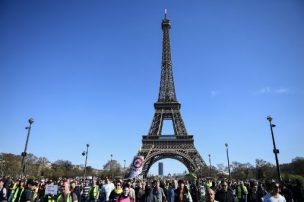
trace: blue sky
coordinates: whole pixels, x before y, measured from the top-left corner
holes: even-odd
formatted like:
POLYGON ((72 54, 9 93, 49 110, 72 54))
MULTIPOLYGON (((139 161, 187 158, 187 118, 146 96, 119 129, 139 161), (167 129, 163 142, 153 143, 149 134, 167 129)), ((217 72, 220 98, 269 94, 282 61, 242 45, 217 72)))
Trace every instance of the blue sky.
MULTIPOLYGON (((207 163, 209 153, 213 164, 226 164, 225 143, 229 144, 230 160, 234 161, 254 163, 258 157, 275 164, 269 127, 266 116, 271 114, 277 126, 274 130, 277 146, 280 150, 279 159, 281 163, 290 162, 294 157, 303 156, 304 107, 303 71, 304 61, 304 1, 257 0, 223 1, 166 1, 162 0, 146 1, 40 1, 1 1, 0 6, 0 134, 1 138, 0 151, 20 154, 24 149, 27 121, 30 116, 34 118, 28 151, 38 156, 43 156, 52 161, 60 159, 69 160, 76 164, 83 164, 84 160, 80 153, 85 149, 85 144, 90 143, 88 164, 96 168, 101 168, 110 158, 110 154, 122 164, 125 159, 129 164, 141 145, 141 137, 148 132, 154 113, 153 103, 157 100, 159 86, 162 42, 162 32, 160 24, 166 7, 172 26, 170 31, 173 68, 177 98, 182 105, 181 112, 188 132, 194 136, 196 148, 207 163)), ((165 172, 183 172, 186 167, 171 159, 165 162, 165 172)), ((156 165, 151 168, 152 173, 157 171, 156 165)))

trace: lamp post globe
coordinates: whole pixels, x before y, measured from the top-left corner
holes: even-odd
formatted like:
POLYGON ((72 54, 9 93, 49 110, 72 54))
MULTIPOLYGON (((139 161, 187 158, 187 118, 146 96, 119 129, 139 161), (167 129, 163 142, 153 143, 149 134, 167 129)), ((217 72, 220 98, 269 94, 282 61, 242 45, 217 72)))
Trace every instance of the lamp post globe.
POLYGON ((35 123, 34 122, 34 119, 32 117, 27 121, 31 124, 35 123))

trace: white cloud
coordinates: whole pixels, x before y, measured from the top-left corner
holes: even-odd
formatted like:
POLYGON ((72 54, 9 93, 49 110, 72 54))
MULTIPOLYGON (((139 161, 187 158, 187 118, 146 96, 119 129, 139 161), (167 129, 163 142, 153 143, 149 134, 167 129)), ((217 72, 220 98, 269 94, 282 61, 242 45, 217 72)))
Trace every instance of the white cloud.
POLYGON ((271 92, 271 88, 269 87, 265 87, 261 89, 258 91, 258 94, 267 94, 271 92))
POLYGON ((289 89, 285 88, 279 88, 281 89, 277 89, 273 92, 276 94, 285 94, 290 92, 289 89))
POLYGON ((258 90, 256 94, 277 94, 277 95, 281 94, 285 94, 290 93, 290 90, 287 88, 283 88, 273 89, 270 87, 263 87, 265 88, 260 88, 262 89, 258 90))
POLYGON ((211 96, 215 96, 219 94, 219 92, 214 90, 211 91, 211 96))

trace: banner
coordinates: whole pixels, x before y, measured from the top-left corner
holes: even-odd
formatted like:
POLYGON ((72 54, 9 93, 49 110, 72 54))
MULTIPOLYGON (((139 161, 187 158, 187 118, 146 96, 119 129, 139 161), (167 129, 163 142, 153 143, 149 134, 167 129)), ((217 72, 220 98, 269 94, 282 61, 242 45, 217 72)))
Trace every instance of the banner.
POLYGON ((45 195, 57 195, 58 187, 58 185, 53 185, 49 184, 51 185, 46 185, 45 190, 45 195))
POLYGON ((144 157, 142 156, 135 156, 133 162, 131 166, 131 169, 129 178, 133 178, 137 177, 140 173, 141 174, 144 163, 144 157))

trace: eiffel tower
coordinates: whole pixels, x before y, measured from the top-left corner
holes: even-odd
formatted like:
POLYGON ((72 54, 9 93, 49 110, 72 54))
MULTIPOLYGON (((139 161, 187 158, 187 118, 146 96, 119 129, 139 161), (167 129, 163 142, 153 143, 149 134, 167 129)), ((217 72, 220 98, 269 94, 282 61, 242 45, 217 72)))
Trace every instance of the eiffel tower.
POLYGON ((190 172, 196 173, 206 165, 202 158, 194 146, 194 142, 193 135, 188 134, 180 112, 181 104, 177 101, 173 77, 171 55, 169 33, 171 26, 170 20, 167 18, 167 14, 166 12, 161 24, 163 32, 162 57, 161 68, 161 76, 158 100, 154 105, 155 111, 151 126, 148 135, 144 135, 142 139, 142 146, 137 155, 144 156, 144 162, 142 174, 145 178, 149 170, 154 163, 162 159, 169 158, 177 160, 184 164, 190 172), (162 135, 161 133, 163 126, 163 120, 171 120, 173 126, 174 134, 170 135, 162 135))

